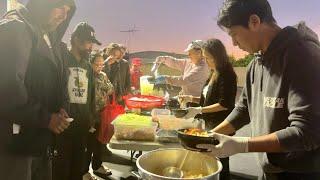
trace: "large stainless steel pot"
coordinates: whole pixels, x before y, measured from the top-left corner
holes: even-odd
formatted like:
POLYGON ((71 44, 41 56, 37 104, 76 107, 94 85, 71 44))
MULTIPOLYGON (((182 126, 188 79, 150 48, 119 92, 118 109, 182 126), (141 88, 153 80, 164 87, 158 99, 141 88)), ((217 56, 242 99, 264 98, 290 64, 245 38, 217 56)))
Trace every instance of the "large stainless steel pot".
POLYGON ((184 177, 182 178, 178 178, 166 177, 162 175, 165 168, 170 167, 179 167, 181 162, 185 156, 188 151, 184 149, 161 149, 159 150, 151 151, 139 157, 136 163, 139 170, 140 178, 146 180, 180 180, 189 179, 196 180, 200 179, 205 180, 219 180, 219 175, 222 169, 222 165, 220 161, 215 158, 202 153, 190 151, 189 152, 182 168, 182 171, 186 174, 198 175, 201 174, 205 176, 198 178, 188 178, 184 177))

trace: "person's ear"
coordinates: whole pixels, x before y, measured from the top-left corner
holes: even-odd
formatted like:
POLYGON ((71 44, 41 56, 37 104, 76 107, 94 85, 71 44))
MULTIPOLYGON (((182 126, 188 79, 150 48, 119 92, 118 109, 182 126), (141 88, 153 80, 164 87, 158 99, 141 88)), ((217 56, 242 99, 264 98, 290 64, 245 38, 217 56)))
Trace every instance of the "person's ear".
POLYGON ((251 15, 249 18, 248 25, 249 30, 253 31, 257 31, 260 27, 261 23, 261 21, 260 17, 254 14, 255 15, 251 15))
POLYGON ((75 37, 74 39, 74 43, 77 47, 78 46, 81 44, 81 40, 77 37, 75 37))

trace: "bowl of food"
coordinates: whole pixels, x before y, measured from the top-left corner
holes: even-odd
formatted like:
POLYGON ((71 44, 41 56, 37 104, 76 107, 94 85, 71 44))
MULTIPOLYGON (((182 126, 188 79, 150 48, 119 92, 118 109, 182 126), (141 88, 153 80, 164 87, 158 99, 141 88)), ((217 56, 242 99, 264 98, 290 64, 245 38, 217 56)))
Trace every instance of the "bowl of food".
POLYGON ((188 112, 188 110, 186 109, 171 109, 172 114, 177 118, 181 118, 185 116, 188 112))
POLYGON ((187 149, 189 150, 202 152, 206 152, 210 151, 208 149, 198 148, 197 145, 200 144, 212 144, 216 145, 220 142, 216 139, 212 137, 211 137, 209 132, 201 129, 195 128, 191 128, 189 129, 182 129, 178 130, 178 137, 182 146, 187 149))

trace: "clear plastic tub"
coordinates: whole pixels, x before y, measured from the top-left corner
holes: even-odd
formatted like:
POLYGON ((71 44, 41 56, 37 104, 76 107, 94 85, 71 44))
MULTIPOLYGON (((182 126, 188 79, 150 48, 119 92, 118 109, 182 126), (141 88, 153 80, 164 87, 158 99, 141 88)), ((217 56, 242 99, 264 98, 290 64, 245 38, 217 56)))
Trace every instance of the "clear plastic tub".
POLYGON ((120 124, 114 124, 114 134, 117 140, 127 140, 146 141, 154 141, 158 124, 156 123, 152 123, 152 126, 131 125, 120 124))
POLYGON ((169 130, 175 130, 191 128, 204 128, 204 122, 203 120, 191 119, 176 118, 176 117, 172 115, 169 115, 165 116, 160 116, 158 117, 159 121, 159 127, 160 129, 169 130))
POLYGON ((165 143, 177 143, 179 142, 178 133, 176 130, 167 130, 159 129, 161 130, 157 131, 156 137, 157 141, 165 143))

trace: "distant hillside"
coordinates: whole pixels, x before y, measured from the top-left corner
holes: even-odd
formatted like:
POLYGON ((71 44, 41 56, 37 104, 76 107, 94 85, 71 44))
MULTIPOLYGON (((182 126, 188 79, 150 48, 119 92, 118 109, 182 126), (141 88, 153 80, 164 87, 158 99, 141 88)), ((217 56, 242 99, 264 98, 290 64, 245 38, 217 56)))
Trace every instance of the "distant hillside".
POLYGON ((189 56, 182 54, 171 53, 159 51, 142 51, 144 52, 140 52, 130 53, 130 58, 141 58, 144 64, 145 63, 149 63, 154 62, 155 58, 159 56, 172 56, 178 58, 186 58, 189 56))

